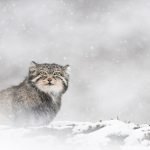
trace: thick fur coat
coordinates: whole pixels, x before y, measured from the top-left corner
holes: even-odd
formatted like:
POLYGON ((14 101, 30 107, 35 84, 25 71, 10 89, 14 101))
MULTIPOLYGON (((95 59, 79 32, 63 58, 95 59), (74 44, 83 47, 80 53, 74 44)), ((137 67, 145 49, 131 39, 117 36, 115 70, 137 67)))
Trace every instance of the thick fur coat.
POLYGON ((68 71, 68 65, 64 66, 61 66, 57 64, 38 64, 34 62, 33 61, 29 68, 29 73, 25 80, 17 86, 14 86, 0 92, 0 123, 8 124, 9 123, 19 126, 32 126, 45 125, 51 122, 54 118, 60 109, 61 105, 61 100, 62 96, 66 91, 68 87, 69 76, 68 71))

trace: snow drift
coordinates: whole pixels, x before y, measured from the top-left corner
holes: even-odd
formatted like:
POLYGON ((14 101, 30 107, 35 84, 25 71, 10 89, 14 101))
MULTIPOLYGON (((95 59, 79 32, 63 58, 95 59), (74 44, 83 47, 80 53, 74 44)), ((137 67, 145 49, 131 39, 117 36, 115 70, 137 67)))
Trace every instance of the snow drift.
POLYGON ((110 149, 121 150, 138 150, 138 149, 142 150, 146 150, 150 149, 150 126, 146 124, 140 125, 128 122, 124 122, 117 120, 108 120, 110 121, 88 122, 54 122, 48 126, 37 127, 31 128, 14 128, 7 126, 0 126, 0 146, 2 150, 16 149, 14 150, 26 149, 30 150, 31 149, 41 150, 42 149, 47 150, 51 149, 56 150, 62 149, 69 150, 71 149, 76 150, 82 150, 84 149, 89 150, 93 149, 94 150, 106 150, 110 149))

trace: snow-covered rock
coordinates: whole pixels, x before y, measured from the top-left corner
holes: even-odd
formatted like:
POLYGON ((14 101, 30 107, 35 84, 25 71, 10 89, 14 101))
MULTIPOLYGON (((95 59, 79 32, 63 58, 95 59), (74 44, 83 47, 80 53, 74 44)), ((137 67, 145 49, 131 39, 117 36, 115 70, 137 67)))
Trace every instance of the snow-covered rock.
POLYGON ((108 120, 110 121, 88 122, 71 122, 67 121, 63 122, 54 122, 48 126, 37 127, 27 128, 14 128, 6 126, 0 126, 0 148, 3 150, 8 150, 12 149, 17 150, 22 150, 26 149, 31 150, 40 150, 42 149, 47 150, 51 149, 56 150, 62 149, 60 150, 84 150, 82 149, 91 150, 109 150, 107 149, 114 150, 150 150, 150 125, 137 125, 133 123, 127 123, 117 120, 108 120))

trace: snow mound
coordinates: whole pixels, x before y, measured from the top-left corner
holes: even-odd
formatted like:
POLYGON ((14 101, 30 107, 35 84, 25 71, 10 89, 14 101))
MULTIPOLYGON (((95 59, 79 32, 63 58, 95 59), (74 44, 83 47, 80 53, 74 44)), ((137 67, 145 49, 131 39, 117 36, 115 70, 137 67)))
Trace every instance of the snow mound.
POLYGON ((46 150, 50 149, 57 150, 61 149, 68 150, 72 149, 75 150, 82 150, 84 149, 89 150, 93 149, 94 150, 109 150, 107 149, 114 150, 150 150, 150 126, 145 124, 146 125, 138 125, 131 123, 127 123, 117 120, 108 120, 110 121, 88 122, 71 122, 67 121, 63 122, 54 122, 48 126, 37 127, 27 128, 13 128, 4 126, 0 126, 0 148, 3 150, 16 149, 14 150, 26 149, 31 150, 29 149, 35 150, 33 149, 39 150, 43 149, 46 150))

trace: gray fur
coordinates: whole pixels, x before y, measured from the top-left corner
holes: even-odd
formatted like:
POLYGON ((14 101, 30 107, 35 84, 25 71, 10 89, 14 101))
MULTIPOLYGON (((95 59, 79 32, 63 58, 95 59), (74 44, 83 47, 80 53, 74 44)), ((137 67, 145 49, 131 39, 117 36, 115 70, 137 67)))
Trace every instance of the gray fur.
MULTIPOLYGON (((60 109, 61 105, 61 99, 62 95, 67 91, 68 85, 69 75, 66 70, 66 65, 65 67, 55 64, 38 64, 34 62, 33 61, 29 69, 29 73, 25 80, 17 86, 14 86, 0 92, 0 123, 12 123, 16 125, 21 125, 25 126, 36 125, 34 126, 41 125, 45 125, 51 122, 54 118, 60 109), (44 71, 48 74, 47 76, 51 75, 53 72, 58 71, 56 72, 61 71, 61 76, 54 76, 55 80, 59 79, 63 84, 58 86, 62 86, 62 90, 61 91, 56 93, 52 91, 52 92, 47 93, 47 92, 43 90, 43 91, 36 86, 36 83, 42 78, 40 78, 36 80, 37 76, 39 76, 40 71, 44 71)), ((54 86, 52 85, 46 85, 47 87, 50 86, 54 86)), ((57 91, 57 86, 55 88, 57 91)))

